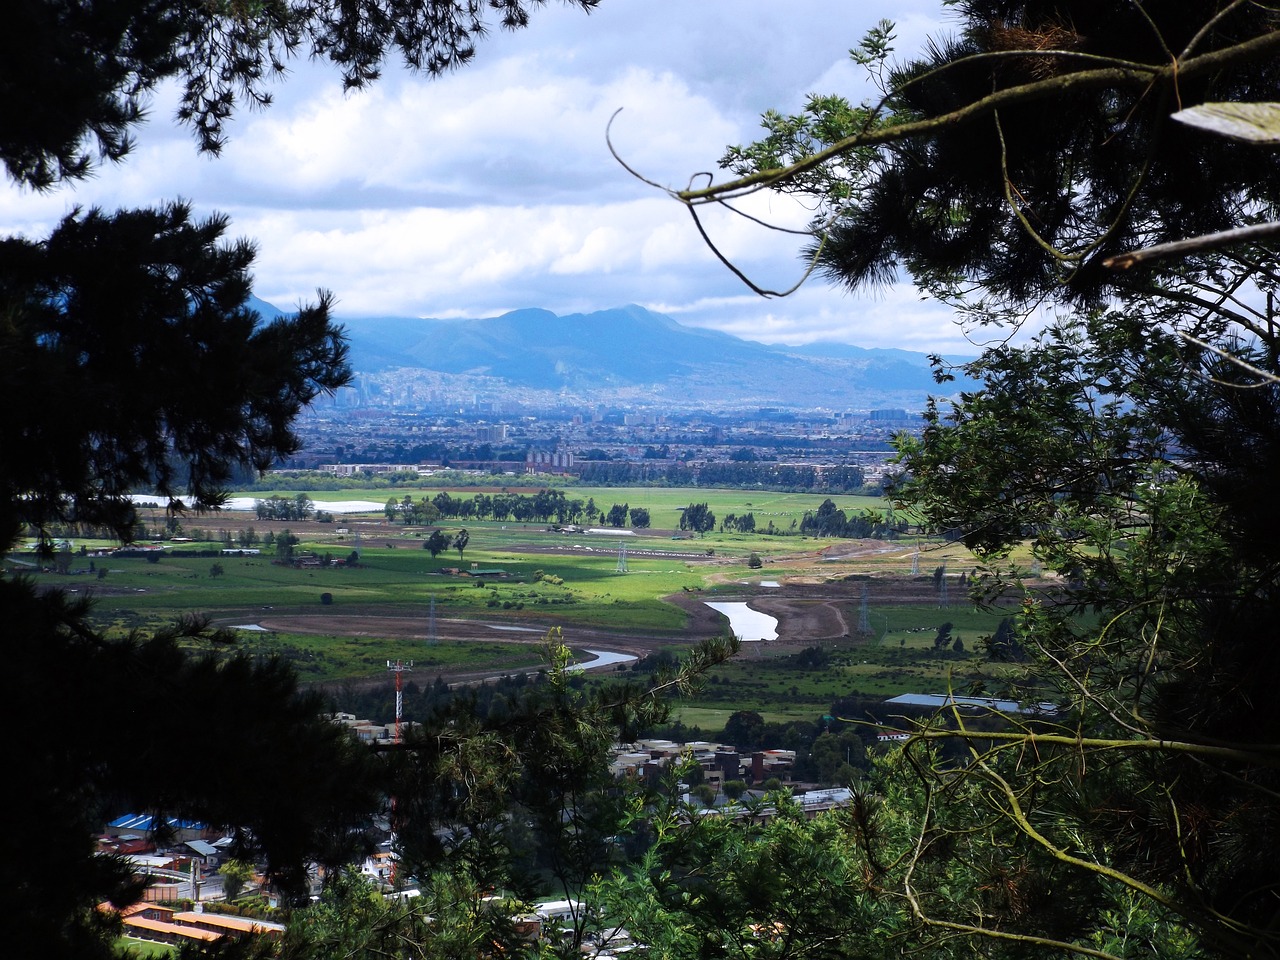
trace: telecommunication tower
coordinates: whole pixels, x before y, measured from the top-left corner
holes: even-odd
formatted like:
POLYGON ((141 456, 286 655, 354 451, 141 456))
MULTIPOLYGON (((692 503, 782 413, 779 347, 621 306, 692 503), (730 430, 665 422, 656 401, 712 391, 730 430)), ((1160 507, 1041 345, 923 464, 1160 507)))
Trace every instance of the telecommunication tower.
POLYGON ((412 661, 405 662, 400 660, 393 661, 387 660, 387 669, 395 674, 395 722, 394 741, 397 745, 402 741, 402 710, 403 694, 402 681, 403 673, 411 670, 413 665, 412 661))
MULTIPOLYGON (((394 741, 398 746, 402 741, 402 708, 403 696, 402 681, 403 673, 411 670, 413 665, 412 661, 405 662, 400 660, 393 661, 387 660, 387 669, 395 674, 395 722, 394 741)), ((397 808, 397 796, 393 793, 390 799, 390 807, 393 848, 393 856, 391 868, 391 879, 393 884, 398 883, 397 874, 398 858, 395 854, 395 837, 398 832, 399 820, 397 808)))

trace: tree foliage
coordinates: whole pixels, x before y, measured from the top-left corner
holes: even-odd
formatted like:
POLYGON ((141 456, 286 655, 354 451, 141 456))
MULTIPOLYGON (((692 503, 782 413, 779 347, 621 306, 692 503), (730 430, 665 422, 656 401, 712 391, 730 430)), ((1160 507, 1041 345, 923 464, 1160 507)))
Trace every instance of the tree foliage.
POLYGON ((492 951, 515 951, 525 946, 503 904, 461 871, 436 871, 422 878, 416 897, 387 897, 373 882, 349 869, 337 874, 316 902, 298 911, 275 956, 283 960, 348 960, 409 954, 421 960, 452 960, 459 957, 480 956, 492 951))
MULTIPOLYGON (((537 895, 549 892, 575 898, 614 861, 617 837, 638 800, 608 772, 608 753, 615 740, 628 740, 667 717, 667 696, 691 689, 708 669, 738 649, 732 637, 711 641, 694 648, 684 660, 639 681, 586 688, 567 671, 571 656, 558 629, 547 635, 548 668, 544 682, 523 685, 502 710, 478 711, 474 695, 459 692, 441 711, 387 750, 394 783, 398 870, 423 881, 428 897, 443 889, 504 890, 512 896, 507 904, 487 904, 485 914, 467 914, 466 928, 483 927, 491 941, 512 952, 524 947, 510 926, 511 915, 537 895)), ((584 901, 573 911, 566 955, 576 955, 594 917, 584 901)), ((421 949, 432 950, 430 923, 419 929, 421 949)))
POLYGON ((963 540, 985 563, 979 595, 1021 601, 1021 616, 988 649, 1005 663, 992 692, 1025 702, 1050 702, 1053 714, 972 717, 953 709, 921 727, 877 783, 901 813, 880 882, 901 898, 923 943, 1010 956, 1057 951, 1093 956, 1270 956, 1280 952, 1272 824, 1279 822, 1275 724, 1264 705, 1280 677, 1268 627, 1280 615, 1273 497, 1266 486, 1280 454, 1280 353, 1273 302, 1280 258, 1265 231, 1191 249, 1175 259, 1116 257, 1131 249, 1276 218, 1279 153, 1178 123, 1175 113, 1205 102, 1280 100, 1280 17, 1266 5, 1228 0, 1153 4, 970 0, 960 5, 957 34, 892 68, 886 65, 891 27, 882 25, 857 52, 885 84, 883 102, 854 107, 840 97, 813 97, 799 116, 766 115, 766 137, 724 157, 737 180, 679 194, 692 208, 768 187, 818 199, 810 256, 817 267, 850 288, 891 280, 903 269, 925 290, 979 323, 1021 322, 1035 304, 1055 303, 1060 317, 1026 347, 997 343, 963 371, 981 386, 930 402, 922 437, 899 441, 903 473, 892 493, 931 533, 963 540), (1055 585, 1033 590, 1021 576, 1027 548, 1055 585))
MULTIPOLYGON (((407 67, 434 76, 468 63, 494 20, 506 30, 527 26, 531 10, 546 0, 475 0, 446 4, 425 4, 400 0, 363 0, 352 5, 303 0, 255 3, 232 0, 128 0, 86 4, 57 0, 15 0, 6 7, 5 29, 0 36, 0 156, 11 179, 41 189, 92 174, 95 157, 119 161, 130 151, 132 130, 144 117, 147 99, 161 81, 174 78, 183 88, 177 119, 191 127, 201 150, 217 154, 225 140, 225 126, 238 108, 271 103, 270 84, 285 73, 290 61, 301 56, 335 65, 347 90, 363 87, 377 79, 389 55, 397 54, 407 67)), ((599 0, 565 0, 589 12, 599 0)))
POLYGON ((691 503, 686 507, 681 509, 681 514, 679 522, 679 529, 683 531, 691 531, 702 535, 715 529, 715 515, 710 510, 706 502, 700 503, 691 503))
MULTIPOLYGON (((237 470, 263 470, 298 448, 292 421, 316 395, 347 383, 346 344, 330 318, 327 292, 289 317, 266 322, 250 308, 252 243, 224 241, 225 217, 193 221, 188 203, 176 202, 145 210, 71 211, 45 239, 0 239, 0 448, 0 552, 29 526, 45 542, 52 524, 94 524, 128 541, 134 532, 131 490, 156 490, 176 512, 178 495, 190 494, 197 509, 214 508, 237 470)), ((92 625, 89 605, 8 577, 0 579, 0 613, 12 642, 6 663, 18 716, 42 718, 45 746, 8 737, 3 766, 42 825, 12 838, 0 863, 12 916, 21 916, 7 949, 18 956, 112 957, 114 929, 100 902, 124 906, 142 894, 125 861, 94 855, 93 837, 114 817, 130 811, 194 819, 234 832, 241 856, 261 860, 287 900, 306 899, 308 862, 340 864, 356 860, 365 847, 364 828, 388 795, 387 769, 321 714, 321 701, 301 694, 288 665, 227 654, 232 638, 193 618, 154 633, 108 637, 92 625), (50 711, 44 693, 52 677, 70 709, 50 711)), ((268 82, 297 54, 336 65, 349 88, 371 82, 393 49, 411 67, 433 75, 467 62, 492 18, 507 28, 523 27, 536 0, 434 4, 379 0, 342 4, 224 0, 16 0, 5 5, 0 41, 0 161, 13 182, 39 191, 92 174, 96 160, 124 158, 148 98, 162 81, 175 78, 183 90, 178 119, 192 127, 202 150, 217 153, 229 119, 240 105, 269 102, 268 82)), ((283 557, 296 541, 284 532, 275 544, 283 557)), ((570 0, 588 11, 595 0, 570 0)))
POLYGON ((922 56, 889 67, 891 23, 875 28, 853 55, 876 69, 886 94, 879 103, 854 106, 840 96, 812 96, 800 115, 766 114, 764 139, 728 150, 721 163, 738 178, 675 194, 693 210, 769 188, 817 200, 811 255, 824 273, 850 287, 887 282, 902 268, 933 294, 1006 309, 1011 301, 1023 309, 1045 298, 1095 304, 1117 285, 1134 288, 1150 280, 1146 269, 1118 275, 1104 270, 1105 260, 1127 250, 1275 215, 1278 155, 1175 122, 1174 112, 1209 101, 1254 100, 1272 96, 1280 79, 1280 36, 1274 11, 1260 4, 1222 0, 1148 4, 971 0, 961 5, 957 35, 932 43, 922 56))
MULTIPOLYGON (((1264 479, 1280 445, 1280 392, 1236 361, 1275 368, 1272 348, 1234 343, 1231 355, 1189 347, 1135 303, 1126 311, 1105 311, 1071 327, 1051 329, 1031 348, 994 350, 971 368, 985 378, 984 388, 949 410, 933 409, 924 437, 902 445, 909 478, 898 492, 937 528, 954 531, 993 565, 983 588, 991 592, 1018 589, 1018 579, 1002 558, 1027 539, 1037 560, 1064 579, 1052 599, 1029 594, 1017 635, 1022 664, 1006 678, 1016 696, 1059 702, 1064 716, 1047 738, 1021 730, 1012 742, 1044 742, 1034 779, 1090 800, 1068 822, 1099 841, 1072 866, 1123 882, 1138 897, 1231 955, 1274 949, 1269 931, 1276 915, 1265 892, 1280 879, 1263 850, 1277 815, 1274 746, 1280 739, 1267 711, 1255 709, 1280 677, 1265 625, 1278 615, 1274 540, 1266 533, 1272 504, 1264 479), (1100 844, 1113 831, 1125 841, 1100 844)), ((973 773, 998 785, 1008 828, 1024 832, 1056 855, 1072 845, 1049 822, 1062 819, 1058 792, 1027 794, 1027 777, 997 772, 995 757, 1013 744, 1002 741, 990 751, 974 748, 973 773)))
MULTIPOLYGON (((893 539, 906 529, 906 522, 873 510, 864 510, 849 517, 828 497, 820 505, 817 511, 806 511, 800 523, 800 532, 804 536, 893 539)), ((754 517, 750 525, 754 528, 754 517)))
POLYGON ((448 549, 451 543, 451 538, 441 530, 435 529, 423 542, 424 549, 428 550, 433 558, 437 556, 448 549))
POLYGON ((149 486, 167 498, 190 492, 198 508, 214 506, 236 467, 265 469, 300 446, 291 422, 309 401, 347 382, 346 344, 329 317, 329 295, 291 316, 264 323, 248 306, 253 248, 244 241, 224 245, 225 218, 193 223, 187 204, 171 204, 156 210, 72 213, 41 243, 18 238, 0 239, 0 348, 7 360, 0 390, 6 409, 26 411, 0 425, 0 442, 8 453, 0 467, 0 542, 10 544, 24 523, 43 534, 52 523, 81 522, 107 527, 122 539, 131 539, 134 511, 125 496, 137 486, 149 486))
POLYGON ((649 821, 656 841, 632 872, 616 871, 601 888, 608 928, 623 927, 655 955, 673 960, 712 958, 821 958, 890 956, 895 911, 875 890, 851 819, 840 816, 809 817, 783 793, 770 796, 768 804, 734 815, 701 816, 673 803, 656 809, 649 821))
POLYGON ((23 738, 5 738, 4 762, 29 808, 40 812, 43 829, 15 831, 0 862, 11 910, 25 921, 11 932, 18 955, 109 957, 109 947, 95 941, 102 929, 93 907, 103 900, 126 906, 142 892, 125 860, 94 856, 94 840, 105 822, 125 812, 152 813, 160 823, 173 816, 235 830, 242 857, 266 856, 269 874, 291 895, 306 895, 306 862, 343 864, 364 850, 362 827, 369 812, 378 808, 387 784, 370 756, 339 727, 322 718, 319 698, 299 695, 295 675, 285 663, 232 656, 189 657, 181 645, 203 640, 225 651, 229 636, 212 632, 197 618, 151 634, 110 641, 86 624, 87 605, 54 591, 40 594, 26 581, 0 578, 0 605, 15 643, 9 645, 10 707, 19 715, 41 717, 44 734, 57 749, 35 749, 23 738), (46 679, 56 678, 60 696, 72 709, 49 711, 46 679), (196 718, 196 722, 166 723, 167 710, 196 718))

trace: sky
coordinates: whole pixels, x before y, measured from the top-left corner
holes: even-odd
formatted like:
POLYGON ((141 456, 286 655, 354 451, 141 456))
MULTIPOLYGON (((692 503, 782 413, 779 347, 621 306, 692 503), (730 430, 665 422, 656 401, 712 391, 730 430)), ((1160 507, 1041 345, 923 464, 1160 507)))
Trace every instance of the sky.
MULTIPOLYGON (((218 211, 231 217, 230 233, 256 241, 255 294, 285 310, 314 299, 318 288, 332 291, 342 316, 486 317, 529 306, 574 314, 636 303, 682 322, 768 343, 802 344, 818 340, 919 351, 976 352, 950 313, 905 284, 854 295, 814 277, 786 299, 760 299, 713 257, 680 204, 629 174, 610 154, 605 131, 617 110, 610 135, 621 159, 651 181, 679 188, 700 172, 713 171, 726 146, 754 140, 764 110, 798 111, 809 93, 841 93, 858 102, 874 92, 847 52, 882 17, 896 21, 895 53, 907 57, 951 27, 938 0, 604 0, 591 15, 551 0, 523 31, 493 33, 480 44, 472 64, 434 81, 394 67, 368 89, 345 95, 334 69, 301 61, 273 91, 277 102, 265 110, 238 112, 221 157, 200 156, 190 132, 174 122, 175 90, 160 89, 126 162, 102 167, 92 181, 42 195, 0 184, 0 233, 41 237, 74 206, 137 207, 184 197, 202 214, 218 211)), ((708 227, 725 252, 762 287, 787 288, 804 272, 797 239, 737 219, 712 216, 708 227)), ((786 198, 759 196, 748 209, 777 223, 801 226, 807 214, 786 198)))

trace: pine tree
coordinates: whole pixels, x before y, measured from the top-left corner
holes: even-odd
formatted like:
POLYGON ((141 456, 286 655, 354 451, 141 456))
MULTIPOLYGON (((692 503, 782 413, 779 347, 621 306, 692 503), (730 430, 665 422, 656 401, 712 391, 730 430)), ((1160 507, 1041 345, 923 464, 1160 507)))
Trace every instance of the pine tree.
MULTIPOLYGON (((889 69, 890 24, 875 29, 854 55, 878 70, 887 92, 882 104, 853 106, 840 97, 812 97, 799 116, 767 115, 764 140, 728 151, 724 162, 740 179, 680 194, 693 208, 768 187, 823 198, 809 254, 821 271, 852 288, 892 280, 900 269, 975 324, 1020 323, 1034 305, 1055 304, 1061 318, 1028 346, 998 344, 962 370, 981 387, 931 402, 922 436, 899 440, 904 473, 890 493, 937 534, 961 538, 987 565, 979 590, 1022 600, 1016 628, 994 651, 1018 663, 1001 676, 1005 694, 1032 704, 1047 700, 1057 712, 970 719, 951 710, 920 729, 881 785, 914 818, 897 888, 938 950, 958 940, 981 952, 1261 956, 1279 952, 1271 823, 1280 822, 1273 712, 1260 708, 1280 680, 1280 665, 1267 627, 1280 615, 1275 499, 1266 492, 1280 462, 1280 346, 1271 296, 1280 273, 1276 244, 1280 154, 1181 123, 1188 109, 1216 102, 1280 101, 1280 21, 1268 7, 1224 0, 1151 4, 973 0, 960 6, 958 34, 889 69), (1056 588, 1028 592, 1009 557, 1027 545, 1056 588), (1141 248, 1190 239, 1177 256, 1156 257, 1141 248), (963 866, 977 873, 964 888, 947 872, 963 866)), ((938 365, 941 384, 956 373, 938 365)))

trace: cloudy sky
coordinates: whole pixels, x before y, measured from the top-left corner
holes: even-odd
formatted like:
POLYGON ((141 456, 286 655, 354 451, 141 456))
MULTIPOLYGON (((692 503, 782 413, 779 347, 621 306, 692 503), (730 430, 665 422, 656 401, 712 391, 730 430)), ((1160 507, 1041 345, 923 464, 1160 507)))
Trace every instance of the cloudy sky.
MULTIPOLYGON (((690 325, 712 327, 763 342, 798 344, 820 339, 925 351, 973 352, 949 314, 905 286, 856 297, 814 279, 790 298, 763 300, 748 290, 707 251, 682 206, 627 174, 607 151, 606 125, 616 110, 613 143, 627 163, 654 181, 680 188, 700 171, 711 171, 726 145, 755 139, 760 113, 771 107, 794 112, 809 92, 870 96, 871 90, 846 51, 882 16, 896 20, 896 51, 906 56, 949 25, 937 0, 605 0, 591 16, 552 0, 523 32, 491 34, 470 66, 432 81, 395 69, 366 91, 344 96, 336 72, 300 62, 266 111, 240 113, 230 130, 231 141, 219 159, 199 156, 189 133, 172 122, 174 95, 161 90, 131 158, 88 183, 42 196, 0 186, 0 232, 41 236, 74 205, 140 206, 178 197, 231 216, 233 233, 256 239, 256 293, 285 310, 313 297, 317 287, 335 292, 339 315, 482 317, 535 305, 563 314, 638 303, 690 325)), ((712 218, 712 230, 725 251, 764 287, 788 288, 802 273, 795 239, 738 221, 712 218)), ((804 214, 782 199, 759 198, 752 211, 784 223, 803 224, 804 214)))

